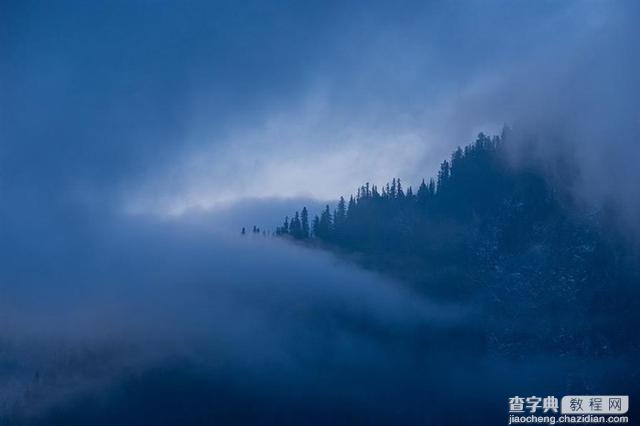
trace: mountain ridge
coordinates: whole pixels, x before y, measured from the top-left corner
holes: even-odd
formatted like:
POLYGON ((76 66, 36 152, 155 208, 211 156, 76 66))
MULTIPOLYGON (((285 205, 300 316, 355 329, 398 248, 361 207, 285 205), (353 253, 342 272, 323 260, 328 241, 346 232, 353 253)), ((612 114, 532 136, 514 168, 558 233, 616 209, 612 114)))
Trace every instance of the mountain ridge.
POLYGON ((559 170, 552 179, 534 166, 514 168, 507 162, 505 132, 500 136, 489 137, 481 133, 473 144, 455 150, 450 159, 442 162, 437 177, 422 182, 415 192, 411 187, 404 190, 398 178, 381 188, 367 183, 346 201, 342 196, 332 213, 329 206, 311 220, 305 207, 275 231, 278 236, 350 256, 361 265, 399 278, 421 292, 442 298, 482 300, 482 309, 486 310, 487 336, 501 348, 517 354, 537 346, 553 345, 565 352, 603 352, 637 350, 639 341, 606 329, 620 319, 640 324, 635 308, 640 300, 636 285, 640 280, 638 254, 613 226, 614 217, 605 208, 595 214, 587 210, 566 189, 570 184, 571 170, 559 170), (538 325, 541 332, 530 335, 515 327, 503 326, 518 321, 527 321, 538 325))

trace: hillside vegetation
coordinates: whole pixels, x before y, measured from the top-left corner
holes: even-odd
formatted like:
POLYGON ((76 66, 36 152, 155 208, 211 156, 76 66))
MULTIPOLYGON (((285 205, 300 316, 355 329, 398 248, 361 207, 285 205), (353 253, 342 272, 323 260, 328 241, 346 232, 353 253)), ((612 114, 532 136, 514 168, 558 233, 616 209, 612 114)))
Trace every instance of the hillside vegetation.
POLYGON ((639 350, 637 339, 629 339, 623 330, 640 322, 638 312, 640 275, 637 251, 622 238, 606 208, 594 213, 580 207, 565 189, 569 185, 556 177, 552 179, 537 167, 512 167, 507 163, 503 137, 490 137, 480 134, 473 144, 456 150, 449 160, 443 161, 436 177, 420 183, 417 189, 403 186, 398 178, 382 187, 365 183, 347 201, 343 196, 333 209, 329 206, 311 220, 306 208, 285 219, 275 234, 348 255, 363 265, 392 275, 433 297, 480 302, 482 327, 492 348, 516 354, 549 347, 564 352, 579 352, 594 355, 639 350))

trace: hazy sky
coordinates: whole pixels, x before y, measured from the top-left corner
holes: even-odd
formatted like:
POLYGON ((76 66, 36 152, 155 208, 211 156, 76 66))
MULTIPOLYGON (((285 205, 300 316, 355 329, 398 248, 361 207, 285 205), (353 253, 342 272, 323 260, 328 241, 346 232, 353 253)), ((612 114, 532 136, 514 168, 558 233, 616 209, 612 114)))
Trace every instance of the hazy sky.
MULTIPOLYGON (((180 213, 191 208, 217 208, 247 197, 304 197, 334 199, 366 181, 381 183, 396 175, 411 182, 431 174, 453 147, 470 142, 478 131, 497 132, 504 123, 546 131, 562 122, 572 140, 612 127, 619 128, 616 118, 634 130, 638 128, 637 73, 637 8, 632 2, 488 1, 454 2, 198 2, 141 1, 49 2, 8 1, 0 5, 0 179, 4 204, 20 204, 29 209, 46 205, 82 207, 100 205, 100 209, 142 213, 180 213)), ((600 156, 597 143, 585 150, 585 157, 600 156)))
MULTIPOLYGON (((471 314, 474 306, 436 308, 396 283, 280 241, 239 239, 240 225, 272 225, 304 202, 313 210, 368 181, 380 184, 397 175, 407 184, 432 175, 454 147, 472 142, 477 132, 498 133, 505 122, 514 127, 514 161, 547 161, 561 154, 580 170, 573 189, 591 201, 615 200, 631 224, 640 216, 640 143, 638 1, 454 1, 430 2, 232 1, 0 1, 0 310, 1 372, 11 379, 0 384, 0 415, 31 389, 36 372, 42 371, 40 391, 47 397, 67 397, 59 390, 85 384, 89 378, 113 378, 147 355, 171 356, 187 352, 216 373, 241 370, 232 383, 251 389, 255 379, 264 409, 270 409, 273 382, 306 414, 300 379, 313 383, 310 391, 375 409, 368 415, 395 415, 395 408, 408 406, 398 385, 419 400, 426 386, 437 398, 451 397, 464 379, 471 400, 486 411, 486 382, 509 386, 495 377, 522 378, 522 371, 479 365, 471 379, 449 356, 452 351, 466 356, 469 351, 446 347, 443 364, 415 356, 471 314), (236 235, 211 233, 215 225, 236 235), (420 334, 427 342, 409 343, 420 334), (365 392, 374 399, 355 401, 365 392), (391 399, 400 405, 379 403, 391 399)), ((537 361, 529 382, 562 385, 563 377, 537 361)))

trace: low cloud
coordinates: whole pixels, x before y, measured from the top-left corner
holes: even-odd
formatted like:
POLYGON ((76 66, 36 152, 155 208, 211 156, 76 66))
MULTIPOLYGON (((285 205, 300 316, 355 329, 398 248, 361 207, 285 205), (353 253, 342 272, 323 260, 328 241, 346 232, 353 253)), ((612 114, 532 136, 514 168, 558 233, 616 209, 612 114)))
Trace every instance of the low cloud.
POLYGON ((224 365, 226 374, 236 375, 234 381, 257 375, 281 374, 280 381, 304 382, 317 374, 305 364, 315 358, 314 351, 335 351, 335 362, 347 366, 359 359, 386 357, 385 336, 411 334, 415 330, 442 329, 460 322, 467 313, 462 307, 436 305, 414 295, 411 291, 373 273, 361 271, 330 255, 290 245, 277 239, 238 235, 212 230, 216 225, 183 218, 179 221, 118 220, 102 225, 102 231, 87 230, 91 235, 74 235, 42 264, 38 252, 32 252, 32 262, 2 272, 0 339, 3 343, 2 363, 9 366, 0 389, 0 418, 12 412, 29 417, 43 415, 51 405, 64 404, 89 392, 110 386, 127 375, 181 357, 210 367, 224 365), (90 250, 79 249, 87 237, 92 245, 90 250))

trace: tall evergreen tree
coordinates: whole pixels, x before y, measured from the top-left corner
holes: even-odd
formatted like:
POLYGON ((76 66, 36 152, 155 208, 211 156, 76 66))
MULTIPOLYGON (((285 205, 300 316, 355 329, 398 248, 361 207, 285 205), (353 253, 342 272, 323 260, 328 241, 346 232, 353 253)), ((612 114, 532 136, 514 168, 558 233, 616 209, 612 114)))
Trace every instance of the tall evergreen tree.
POLYGON ((436 186, 435 182, 433 178, 430 178, 429 180, 428 191, 428 195, 432 196, 435 195, 436 190, 436 186))
POLYGON ((294 217, 291 221, 290 226, 290 233, 294 238, 298 239, 302 238, 302 231, 299 212, 296 211, 294 217))
POLYGON ((356 206, 356 202, 353 196, 351 196, 348 204, 347 213, 347 218, 352 220, 355 215, 356 206))
POLYGON ((463 157, 463 152, 462 150, 459 146, 454 152, 452 155, 451 162, 451 169, 452 171, 457 168, 458 164, 459 164, 463 157))
POLYGON ((439 169, 438 175, 437 188, 437 192, 440 192, 446 184, 449 178, 450 174, 450 166, 449 162, 446 160, 441 163, 440 171, 439 169))
POLYGON ((403 199, 405 195, 402 188, 401 181, 398 177, 397 181, 397 185, 396 194, 397 198, 402 199, 403 199))
POLYGON ((334 226, 337 228, 341 227, 344 223, 346 219, 346 203, 344 197, 341 196, 334 216, 334 226))
POLYGON ((319 228, 318 237, 327 241, 330 237, 331 228, 332 222, 330 209, 328 204, 325 208, 321 214, 319 222, 319 228))
POLYGON ((309 229, 308 212, 306 207, 303 207, 301 214, 301 239, 305 239, 309 238, 309 229))
POLYGON ((320 226, 319 223, 319 219, 318 215, 315 215, 313 221, 312 227, 313 237, 318 238, 320 226))
POLYGON ((424 179, 423 179, 418 189, 417 194, 418 203, 422 205, 426 205, 427 200, 429 197, 429 191, 427 186, 425 183, 424 179))

